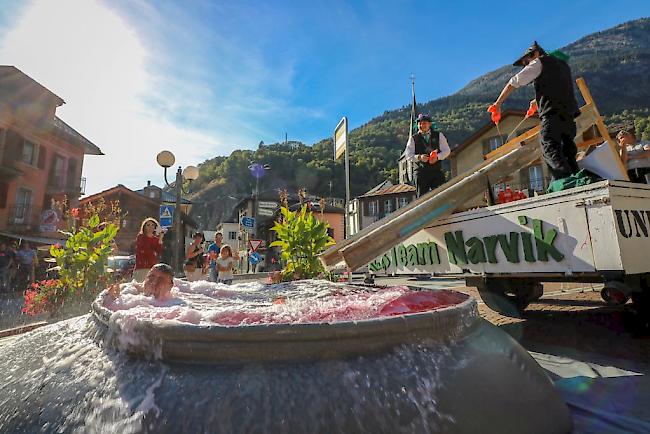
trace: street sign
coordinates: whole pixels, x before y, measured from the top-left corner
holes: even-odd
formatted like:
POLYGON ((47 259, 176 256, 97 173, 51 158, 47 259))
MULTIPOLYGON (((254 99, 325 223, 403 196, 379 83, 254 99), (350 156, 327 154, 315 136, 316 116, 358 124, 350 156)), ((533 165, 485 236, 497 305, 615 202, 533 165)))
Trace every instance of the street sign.
POLYGON ((274 215, 274 210, 266 208, 260 208, 258 211, 258 215, 261 216, 269 216, 269 217, 274 215))
POLYGON ((263 244, 263 240, 260 240, 252 239, 250 240, 249 241, 249 246, 252 252, 256 252, 259 247, 263 244))
POLYGON ((343 117, 335 129, 334 136, 334 160, 336 161, 339 157, 345 153, 347 146, 347 134, 348 132, 347 117, 343 117))
POLYGON ((173 222, 174 206, 172 205, 161 205, 160 207, 159 216, 160 224, 162 228, 169 228, 173 226, 173 222))
POLYGON ((277 202, 269 201, 260 201, 259 204, 259 208, 264 208, 273 209, 277 208, 278 204, 277 202))
POLYGON ((240 224, 246 228, 254 229, 255 227, 255 218, 244 216, 242 216, 240 224))

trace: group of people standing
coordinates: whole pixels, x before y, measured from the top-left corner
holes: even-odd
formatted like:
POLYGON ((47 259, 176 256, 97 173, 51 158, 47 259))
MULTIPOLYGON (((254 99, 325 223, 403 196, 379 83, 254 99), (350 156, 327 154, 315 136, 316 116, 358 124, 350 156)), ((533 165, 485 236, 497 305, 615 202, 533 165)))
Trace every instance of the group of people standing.
MULTIPOLYGON (((193 242, 186 248, 184 269, 189 281, 206 279, 212 281, 231 285, 233 278, 233 271, 239 259, 238 253, 233 251, 229 245, 223 243, 223 237, 221 233, 217 232, 212 243, 205 249, 205 238, 202 232, 195 232, 193 236, 193 242)), ((157 264, 162 262, 163 242, 165 231, 154 218, 147 218, 142 223, 140 231, 136 238, 135 249, 136 263, 133 276, 136 281, 143 281, 150 269, 157 264)))
MULTIPOLYGON (((571 71, 566 61, 559 56, 549 54, 535 41, 513 65, 523 68, 508 81, 488 111, 499 117, 503 103, 513 91, 532 83, 535 91, 535 98, 531 103, 530 110, 536 104, 541 123, 540 138, 543 158, 548 168, 553 180, 566 178, 575 174, 580 170, 576 161, 577 149, 574 139, 576 132, 575 118, 580 114, 574 92, 571 71)), ((414 164, 414 179, 418 198, 442 184, 445 179, 439 162, 449 156, 451 150, 443 133, 433 128, 432 118, 424 113, 417 117, 418 131, 409 137, 404 154, 407 160, 414 164)))

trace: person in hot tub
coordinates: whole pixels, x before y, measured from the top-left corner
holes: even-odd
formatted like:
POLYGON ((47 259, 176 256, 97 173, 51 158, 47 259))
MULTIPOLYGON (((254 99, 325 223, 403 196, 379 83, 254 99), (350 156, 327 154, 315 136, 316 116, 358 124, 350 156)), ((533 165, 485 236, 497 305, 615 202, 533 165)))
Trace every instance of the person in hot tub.
POLYGON ((173 286, 173 270, 169 265, 162 263, 158 263, 151 267, 142 283, 137 282, 129 284, 116 284, 109 289, 109 294, 114 298, 118 298, 126 285, 130 287, 127 291, 132 292, 131 288, 135 288, 136 292, 149 296, 153 295, 156 300, 165 300, 171 297, 170 293, 173 286))

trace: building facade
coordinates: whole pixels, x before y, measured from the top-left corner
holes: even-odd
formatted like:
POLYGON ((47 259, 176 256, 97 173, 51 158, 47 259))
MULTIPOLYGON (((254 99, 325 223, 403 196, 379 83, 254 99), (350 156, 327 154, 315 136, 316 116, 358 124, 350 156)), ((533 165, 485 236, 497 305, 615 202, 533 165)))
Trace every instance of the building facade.
POLYGON ((416 198, 416 191, 415 187, 405 184, 401 184, 393 185, 390 181, 386 181, 362 195, 351 201, 348 210, 348 214, 350 234, 353 235, 375 222, 390 214, 398 209, 406 206, 416 198))
MULTIPOLYGON (((91 203, 96 204, 102 200, 107 204, 111 202, 119 202, 122 214, 119 231, 116 237, 117 250, 115 254, 131 255, 135 253, 135 240, 144 219, 153 218, 159 222, 160 206, 164 204, 175 205, 175 196, 150 183, 145 188, 137 191, 133 191, 120 184, 110 189, 82 198, 79 205, 83 207, 91 203)), ((193 231, 196 227, 196 223, 186 214, 191 203, 183 198, 182 213, 183 222, 182 226, 184 245, 188 245, 193 231)), ((164 239, 165 252, 162 256, 168 264, 171 260, 171 248, 173 235, 171 227, 164 239)))
MULTIPOLYGON (((535 116, 525 119, 525 112, 509 110, 503 113, 498 129, 492 122, 486 124, 453 150, 450 155, 452 178, 469 172, 475 167, 484 161, 488 154, 506 143, 508 134, 511 139, 540 124, 539 118, 535 116)), ((503 182, 492 186, 495 196, 508 186, 513 190, 521 190, 531 196, 538 192, 544 191, 548 185, 549 175, 545 165, 539 160, 536 164, 513 173, 511 177, 503 182)), ((486 204, 484 195, 479 195, 466 203, 462 210, 478 207, 486 204)))
POLYGON ((77 206, 79 197, 84 192, 85 180, 81 177, 84 155, 103 155, 99 148, 56 116, 56 109, 64 103, 62 99, 13 66, 0 66, 0 235, 8 237, 30 239, 37 242, 46 243, 58 240, 60 236, 57 231, 63 224, 61 217, 52 205, 53 201, 67 200, 71 207, 77 206))

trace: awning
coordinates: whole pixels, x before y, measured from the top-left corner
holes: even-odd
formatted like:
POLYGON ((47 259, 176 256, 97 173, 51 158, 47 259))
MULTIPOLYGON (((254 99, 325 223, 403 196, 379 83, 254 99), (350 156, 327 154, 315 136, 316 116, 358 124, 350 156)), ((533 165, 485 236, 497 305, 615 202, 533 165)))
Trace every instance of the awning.
POLYGON ((8 232, 0 231, 0 236, 22 240, 39 244, 46 244, 50 245, 61 242, 66 238, 60 237, 62 238, 53 238, 32 236, 20 234, 16 234, 8 232))

